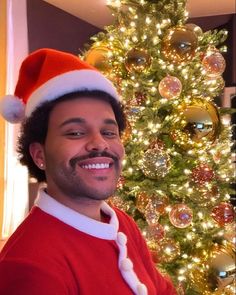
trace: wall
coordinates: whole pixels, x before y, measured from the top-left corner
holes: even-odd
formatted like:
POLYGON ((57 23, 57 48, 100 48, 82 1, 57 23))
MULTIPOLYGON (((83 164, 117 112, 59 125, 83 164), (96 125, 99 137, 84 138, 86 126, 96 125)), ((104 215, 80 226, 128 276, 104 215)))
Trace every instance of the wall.
POLYGON ((228 31, 228 37, 225 43, 224 43, 227 47, 227 52, 224 56, 226 61, 226 69, 224 73, 223 72, 223 77, 225 81, 226 87, 236 86, 236 14, 231 14, 227 15, 221 15, 204 17, 194 18, 188 21, 198 25, 205 31, 216 29, 218 30, 225 29, 228 31))
POLYGON ((28 0, 27 3, 28 32, 29 44, 29 51, 31 52, 35 50, 43 47, 47 47, 77 54, 83 49, 85 43, 89 42, 89 37, 97 33, 100 29, 73 16, 56 7, 45 2, 41 0, 28 0))

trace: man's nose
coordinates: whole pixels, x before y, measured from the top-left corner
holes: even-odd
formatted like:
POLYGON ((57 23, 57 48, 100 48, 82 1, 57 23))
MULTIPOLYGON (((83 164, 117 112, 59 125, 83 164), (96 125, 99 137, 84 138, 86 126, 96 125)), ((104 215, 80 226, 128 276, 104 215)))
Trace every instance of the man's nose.
POLYGON ((91 135, 86 145, 86 150, 89 151, 102 151, 107 150, 109 145, 102 135, 103 134, 95 134, 91 135))

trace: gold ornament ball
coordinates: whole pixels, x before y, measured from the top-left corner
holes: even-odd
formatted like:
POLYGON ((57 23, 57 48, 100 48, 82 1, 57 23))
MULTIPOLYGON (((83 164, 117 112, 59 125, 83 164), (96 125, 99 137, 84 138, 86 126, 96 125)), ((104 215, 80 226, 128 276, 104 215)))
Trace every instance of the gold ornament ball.
POLYGON ((211 207, 217 203, 220 197, 219 189, 216 185, 212 185, 209 183, 208 182, 207 186, 200 186, 196 187, 196 188, 192 194, 190 194, 189 198, 195 203, 200 205, 204 207, 208 207, 211 206, 211 207))
POLYGON ((146 228, 146 239, 151 240, 157 242, 159 242, 159 240, 163 239, 165 235, 165 231, 163 226, 159 223, 155 223, 155 224, 148 225, 146 228))
POLYGON ((168 206, 169 202, 169 198, 165 195, 160 195, 155 193, 151 195, 151 199, 150 202, 152 202, 152 205, 155 211, 161 215, 163 215, 166 211, 166 207, 168 206))
POLYGON ((235 263, 235 253, 229 248, 222 246, 217 245, 213 248, 209 254, 208 261, 202 261, 196 265, 190 270, 189 275, 190 283, 195 290, 199 292, 203 295, 232 295, 235 294, 230 292, 234 290, 235 278, 235 270, 236 272, 235 263))
POLYGON ((182 84, 180 80, 177 77, 171 76, 168 75, 160 81, 158 88, 160 95, 165 98, 169 99, 173 98, 177 98, 181 93, 182 89, 182 84))
POLYGON ((184 148, 209 148, 219 135, 221 126, 219 114, 216 106, 212 103, 208 101, 198 98, 194 98, 189 105, 183 104, 181 108, 181 115, 178 111, 177 116, 182 118, 178 123, 173 126, 172 136, 176 143, 184 148))
POLYGON ((234 251, 236 251, 236 221, 233 222, 233 223, 226 225, 224 229, 225 229, 224 237, 228 242, 231 246, 234 251))
POLYGON ((150 196, 145 192, 139 192, 136 196, 136 206, 140 212, 145 212, 145 209, 148 204, 150 200, 150 196))
POLYGON ((224 89, 225 85, 225 82, 222 76, 218 76, 214 77, 206 76, 204 83, 204 85, 205 83, 208 89, 212 89, 214 91, 219 91, 223 89, 224 89))
POLYGON ((211 291, 221 290, 223 294, 224 288, 235 283, 235 274, 236 270, 235 261, 235 254, 232 250, 222 246, 218 246, 217 248, 212 251, 207 267, 207 279, 208 285, 211 291))
POLYGON ((178 242, 173 240, 173 239, 168 238, 164 238, 158 242, 157 249, 158 257, 160 262, 163 263, 167 263, 172 261, 180 255, 180 246, 178 242))
POLYGON ((194 57, 196 49, 198 45, 198 38, 196 34, 190 29, 185 26, 177 26, 169 29, 163 39, 162 48, 162 52, 166 59, 175 63, 185 62, 190 60, 194 57))
POLYGON ((171 167, 171 163, 169 155, 163 150, 156 148, 152 149, 149 149, 144 153, 140 166, 141 169, 146 176, 152 179, 158 179, 164 177, 169 171, 171 167))
POLYGON ((113 196, 109 198, 108 201, 109 205, 114 206, 120 209, 120 210, 127 211, 129 207, 128 203, 123 200, 120 196, 113 196))
POLYGON ((109 51, 110 52, 109 48, 103 45, 99 46, 95 46, 90 49, 85 55, 85 61, 89 64, 93 66, 99 70, 105 73, 110 71, 112 68, 111 64, 109 63, 110 57, 109 51))
POLYGON ((127 53, 125 61, 125 66, 128 72, 133 73, 131 72, 136 72, 140 73, 146 70, 148 70, 151 64, 151 57, 146 50, 142 49, 138 49, 134 48, 135 49, 132 49, 127 53))

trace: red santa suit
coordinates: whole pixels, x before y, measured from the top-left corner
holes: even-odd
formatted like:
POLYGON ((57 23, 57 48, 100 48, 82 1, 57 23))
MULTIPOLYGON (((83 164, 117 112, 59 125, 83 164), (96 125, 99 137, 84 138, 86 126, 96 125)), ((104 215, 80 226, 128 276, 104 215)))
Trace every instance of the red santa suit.
POLYGON ((105 222, 100 222, 87 217, 61 204, 41 190, 34 206, 27 217, 10 238, 0 254, 0 295, 7 295, 112 295, 129 295, 133 294, 142 295, 175 295, 176 293, 171 282, 162 276, 156 269, 152 261, 145 242, 133 220, 125 213, 115 208, 112 208, 104 201, 101 208, 105 222))

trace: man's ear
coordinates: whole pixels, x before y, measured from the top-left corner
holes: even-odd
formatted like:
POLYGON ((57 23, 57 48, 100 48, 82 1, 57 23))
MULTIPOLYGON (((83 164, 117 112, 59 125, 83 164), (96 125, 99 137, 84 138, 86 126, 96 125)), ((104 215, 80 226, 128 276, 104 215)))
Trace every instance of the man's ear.
POLYGON ((29 149, 30 154, 34 162, 40 169, 44 170, 45 168, 45 160, 44 149, 43 145, 37 142, 35 142, 30 144, 29 149))

